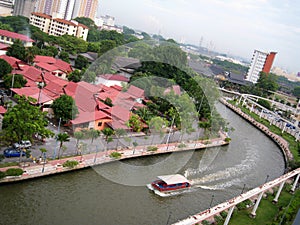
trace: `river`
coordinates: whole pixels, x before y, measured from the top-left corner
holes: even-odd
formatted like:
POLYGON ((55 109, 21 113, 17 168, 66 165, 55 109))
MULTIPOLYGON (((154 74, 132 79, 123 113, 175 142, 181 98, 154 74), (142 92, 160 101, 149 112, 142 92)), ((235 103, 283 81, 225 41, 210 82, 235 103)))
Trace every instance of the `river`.
POLYGON ((14 224, 47 225, 106 224, 120 224, 133 225, 148 224, 163 225, 180 220, 235 196, 242 192, 258 186, 268 180, 276 178, 283 174, 285 165, 281 150, 268 137, 222 105, 218 105, 219 110, 235 130, 231 133, 232 142, 228 146, 186 153, 180 153, 139 158, 98 166, 94 168, 17 183, 0 186, 0 224, 7 225, 14 224), (185 193, 165 198, 155 195, 146 188, 145 184, 152 181, 158 175, 177 173, 185 174, 192 182, 194 187, 185 193))

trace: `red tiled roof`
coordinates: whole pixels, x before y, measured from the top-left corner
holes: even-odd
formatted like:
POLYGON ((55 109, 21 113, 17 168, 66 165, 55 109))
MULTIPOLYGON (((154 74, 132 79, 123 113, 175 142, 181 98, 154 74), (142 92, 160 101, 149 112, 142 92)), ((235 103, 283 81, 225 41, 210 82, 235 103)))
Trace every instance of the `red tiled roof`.
POLYGON ((75 125, 78 124, 90 122, 103 119, 111 119, 111 117, 105 113, 101 111, 87 112, 80 111, 78 117, 73 120, 71 120, 71 123, 75 125))
POLYGON ((129 79, 121 75, 115 74, 105 74, 98 76, 106 80, 120 81, 123 82, 129 82, 129 79))
POLYGON ((110 86, 110 88, 113 88, 119 91, 122 91, 122 87, 118 85, 112 85, 114 86, 110 86))
POLYGON ((30 42, 34 42, 34 40, 33 40, 27 36, 25 35, 12 32, 11 31, 3 30, 0 29, 0 36, 2 36, 9 37, 14 39, 18 39, 22 41, 30 42))
POLYGON ((46 63, 40 62, 42 63, 36 63, 35 65, 40 68, 49 72, 51 72, 55 71, 60 70, 59 68, 53 65, 46 63))
POLYGON ((32 12, 31 14, 41 17, 51 19, 52 17, 52 16, 42 13, 36 12, 32 12))
POLYGON ((88 29, 90 28, 85 25, 80 23, 78 23, 78 26, 80 26, 84 28, 84 29, 88 29))
POLYGON ((55 94, 60 95, 64 94, 63 88, 64 87, 54 82, 50 81, 49 83, 46 83, 46 85, 44 89, 45 89, 55 94))
POLYGON ((48 56, 36 55, 34 59, 34 62, 37 63, 43 63, 54 64, 56 63, 56 59, 50 56, 48 56))
POLYGON ((19 69, 19 65, 18 64, 22 61, 14 57, 5 55, 1 55, 0 58, 4 60, 12 66, 10 67, 16 68, 14 69, 19 69))
POLYGON ((68 73, 72 72, 73 70, 70 64, 60 59, 56 59, 55 66, 56 66, 63 71, 67 72, 68 73))
POLYGON ((2 106, 0 106, 0 114, 5 114, 7 110, 2 106))
POLYGON ((39 87, 24 87, 22 88, 11 88, 12 91, 17 94, 21 96, 24 95, 27 97, 31 97, 37 99, 35 100, 39 100, 39 103, 45 103, 50 101, 54 99, 53 98, 46 94, 46 92, 42 89, 37 88, 39 87))
POLYGON ((54 18, 53 21, 56 21, 61 23, 66 24, 73 26, 78 26, 76 24, 70 21, 58 18, 54 18))
POLYGON ((125 122, 129 120, 131 112, 128 110, 120 106, 116 105, 111 108, 111 114, 113 117, 117 117, 119 119, 125 122))
POLYGON ((94 99, 94 94, 96 94, 98 92, 99 88, 98 86, 87 83, 87 82, 82 81, 76 84, 78 84, 78 85, 75 91, 74 95, 73 99, 74 97, 77 107, 79 108, 83 111, 94 112, 96 108, 97 104, 95 98, 94 99))
POLYGON ((74 82, 69 82, 64 88, 64 90, 65 94, 70 96, 74 98, 75 96, 76 91, 78 84, 74 82))
POLYGON ((130 85, 130 86, 127 91, 126 93, 127 93, 134 96, 134 97, 139 98, 143 98, 144 96, 144 90, 141 89, 133 85, 130 85))
POLYGON ((0 50, 4 50, 8 48, 9 46, 5 44, 1 43, 0 44, 0 50))

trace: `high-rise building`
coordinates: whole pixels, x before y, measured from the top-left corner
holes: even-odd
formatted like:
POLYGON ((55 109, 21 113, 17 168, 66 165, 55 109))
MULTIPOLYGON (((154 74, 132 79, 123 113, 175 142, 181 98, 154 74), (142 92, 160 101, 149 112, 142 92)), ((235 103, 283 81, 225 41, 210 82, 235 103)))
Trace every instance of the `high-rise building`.
POLYGON ((15 0, 14 4, 13 13, 14 16, 18 16, 19 15, 24 16, 29 18, 32 11, 33 12, 34 12, 36 3, 37 3, 37 0, 15 0))
POLYGON ((253 83, 257 83, 258 78, 259 80, 260 74, 261 72, 270 73, 271 68, 273 64, 275 58, 276 52, 272 52, 268 53, 256 50, 255 49, 252 59, 251 64, 246 77, 246 80, 251 82, 253 83))
POLYGON ((55 14, 61 18, 68 20, 75 19, 73 18, 80 17, 86 17, 90 18, 94 20, 95 18, 98 6, 98 0, 39 0, 36 6, 35 12, 43 13, 46 14, 51 15, 55 14))
POLYGON ((72 16, 72 18, 81 17, 86 17, 91 19, 94 20, 96 16, 98 7, 98 0, 75 0, 75 4, 72 16))

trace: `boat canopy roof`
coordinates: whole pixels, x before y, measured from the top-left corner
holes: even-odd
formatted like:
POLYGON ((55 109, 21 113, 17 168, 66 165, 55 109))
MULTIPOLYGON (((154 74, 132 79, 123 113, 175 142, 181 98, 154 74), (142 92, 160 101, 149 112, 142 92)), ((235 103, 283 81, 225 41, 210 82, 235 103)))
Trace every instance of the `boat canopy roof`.
POLYGON ((177 174, 172 174, 174 175, 170 175, 158 176, 159 179, 163 181, 168 185, 180 183, 185 183, 185 182, 189 183, 189 182, 183 175, 177 174))

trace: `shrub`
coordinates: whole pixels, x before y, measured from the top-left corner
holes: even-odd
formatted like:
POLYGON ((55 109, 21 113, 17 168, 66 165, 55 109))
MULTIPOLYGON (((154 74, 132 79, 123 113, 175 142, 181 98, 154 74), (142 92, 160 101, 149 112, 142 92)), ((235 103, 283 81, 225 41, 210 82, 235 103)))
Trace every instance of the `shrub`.
POLYGON ((6 175, 6 173, 1 171, 0 172, 0 179, 4 178, 6 175))
POLYGON ((117 152, 112 152, 110 155, 111 158, 119 159, 121 157, 121 153, 117 152))
POLYGON ((216 216, 218 215, 214 216, 214 218, 217 223, 217 224, 221 224, 223 222, 223 218, 220 216, 216 216))
POLYGON ((5 176, 19 176, 23 174, 23 170, 19 168, 11 168, 7 170, 6 170, 5 174, 7 175, 5 176))
POLYGON ((230 142, 231 140, 232 139, 227 137, 223 140, 226 142, 230 142))
POLYGON ((153 152, 158 150, 158 147, 154 146, 148 146, 147 149, 147 151, 153 151, 153 152))
POLYGON ((240 211, 241 210, 248 208, 246 207, 249 206, 252 204, 251 200, 248 199, 238 204, 237 207, 240 211))
POLYGON ((210 225, 210 223, 206 220, 205 220, 201 222, 203 223, 201 224, 206 225, 210 225))
POLYGON ((187 146, 183 143, 180 143, 178 146, 178 148, 183 148, 187 146))
POLYGON ((67 161, 63 163, 63 167, 73 168, 77 166, 79 163, 79 162, 74 160, 72 161, 67 160, 67 161))
POLYGON ((228 213, 226 211, 222 211, 220 214, 222 217, 223 218, 225 219, 226 218, 228 213))

